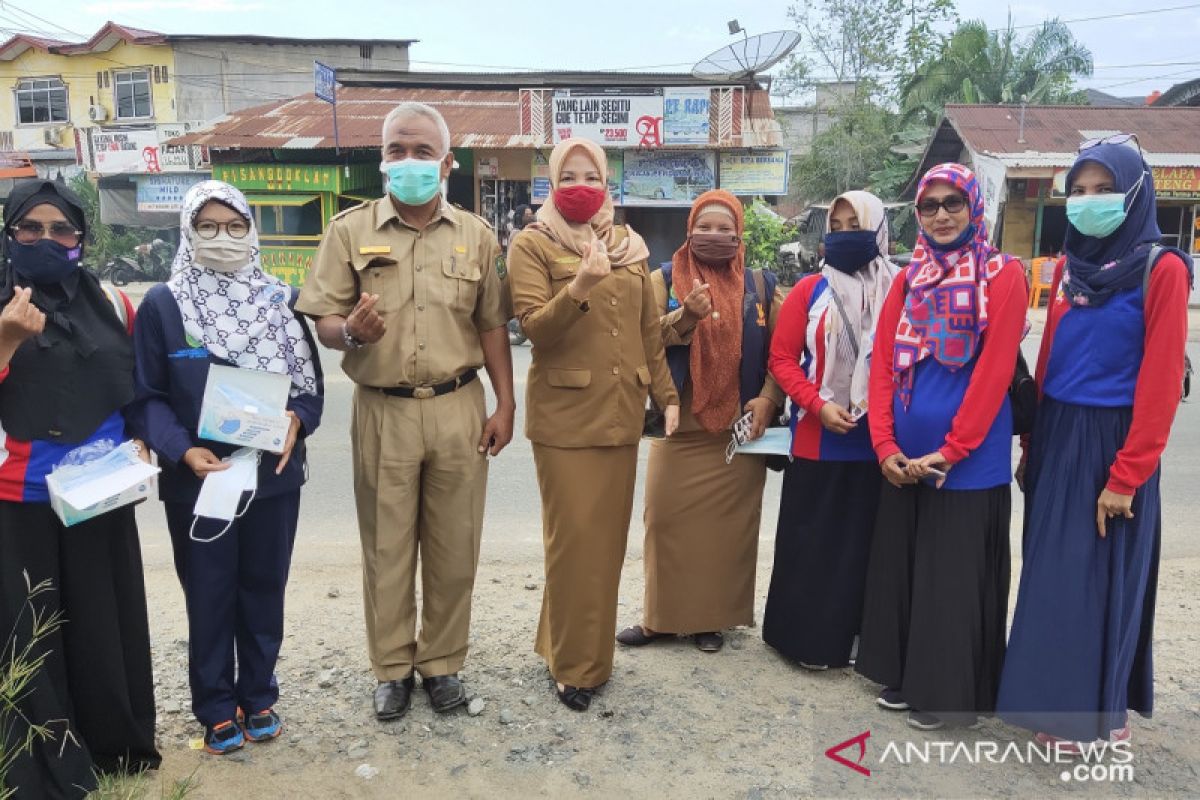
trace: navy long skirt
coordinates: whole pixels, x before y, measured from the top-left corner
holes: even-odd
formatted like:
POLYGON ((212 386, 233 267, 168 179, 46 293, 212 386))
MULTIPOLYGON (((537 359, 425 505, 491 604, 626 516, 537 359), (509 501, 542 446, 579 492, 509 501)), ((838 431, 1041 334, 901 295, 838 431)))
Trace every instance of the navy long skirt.
POLYGON ((1132 507, 1134 519, 1109 519, 1106 538, 1099 538, 1096 522, 1096 501, 1108 479, 1109 468, 1126 438, 1132 418, 1131 408, 1096 408, 1058 402, 1045 397, 1032 438, 1026 480, 1028 491, 1021 580, 998 702, 998 714, 1009 723, 1076 741, 1103 739, 1124 726, 1129 708, 1150 717, 1153 699, 1151 644, 1161 531, 1159 470, 1136 492, 1132 507))
POLYGON ((816 461, 797 458, 786 467, 776 538, 773 569, 763 622, 763 640, 787 658, 811 665, 846 667, 861 623, 866 570, 882 482, 881 472, 875 461, 816 461))

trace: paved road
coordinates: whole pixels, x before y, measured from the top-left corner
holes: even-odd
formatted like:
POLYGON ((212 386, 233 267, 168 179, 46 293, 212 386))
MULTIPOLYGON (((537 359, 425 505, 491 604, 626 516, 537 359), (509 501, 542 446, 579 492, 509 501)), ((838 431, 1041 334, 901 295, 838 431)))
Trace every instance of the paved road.
MULTIPOLYGON (((357 537, 352 495, 349 427, 352 384, 339 369, 339 353, 323 351, 327 397, 324 423, 310 443, 311 479, 303 493, 301 525, 296 553, 297 563, 324 564, 358 562, 357 537)), ((523 399, 531 352, 528 346, 513 348, 518 406, 515 440, 491 465, 482 557, 506 560, 529 560, 531 569, 540 573, 541 534, 540 505, 530 445, 523 435, 523 399)), ((1181 406, 1164 462, 1164 558, 1200 555, 1200 537, 1193 536, 1200 518, 1200 387, 1195 401, 1181 406)), ((146 503, 139 510, 143 544, 148 564, 169 563, 170 552, 160 503, 146 503)), ((765 497, 762 532, 764 547, 769 552, 775 528, 781 482, 778 474, 770 473, 765 497)), ((641 517, 643 480, 639 480, 634 522, 630 535, 629 557, 640 558, 642 533, 641 517)), ((1021 493, 1014 491, 1013 553, 1019 554, 1021 493)), ((1024 345, 1031 364, 1039 342, 1036 328, 1024 345)), ((1189 343, 1192 361, 1200 365, 1200 342, 1189 343)), ((644 478, 647 447, 642 447, 639 475, 644 478)))

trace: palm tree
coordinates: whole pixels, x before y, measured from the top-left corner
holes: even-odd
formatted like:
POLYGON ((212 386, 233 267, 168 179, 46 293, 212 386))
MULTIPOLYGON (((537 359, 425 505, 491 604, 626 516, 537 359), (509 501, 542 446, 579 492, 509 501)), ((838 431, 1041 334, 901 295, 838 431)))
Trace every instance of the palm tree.
POLYGON ((1048 20, 1024 38, 1018 37, 1010 16, 1008 25, 1004 30, 990 31, 982 21, 962 22, 950 37, 939 55, 918 67, 914 75, 901 85, 902 111, 908 119, 918 118, 935 125, 946 103, 1011 103, 1017 101, 1045 104, 1073 104, 1081 101, 1073 85, 1074 78, 1090 76, 1093 70, 1092 55, 1088 49, 1076 41, 1069 28, 1058 19, 1048 20))

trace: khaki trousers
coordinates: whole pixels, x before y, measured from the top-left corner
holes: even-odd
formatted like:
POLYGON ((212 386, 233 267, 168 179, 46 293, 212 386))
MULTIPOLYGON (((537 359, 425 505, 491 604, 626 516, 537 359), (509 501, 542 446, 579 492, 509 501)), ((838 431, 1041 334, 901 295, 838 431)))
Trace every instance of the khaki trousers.
POLYGON ((533 451, 542 500, 546 582, 534 651, 545 659, 552 677, 566 685, 592 689, 606 682, 612 674, 619 585, 635 491, 638 445, 582 448, 560 448, 533 443, 533 451))
POLYGON ((415 670, 425 677, 453 674, 461 669, 467 652, 472 592, 477 567, 487 479, 487 459, 477 451, 485 415, 485 390, 477 379, 457 391, 430 399, 393 398, 368 388, 355 388, 352 428, 355 494, 363 556, 364 602, 369 653, 373 672, 379 681, 404 679, 415 670), (421 627, 417 634, 416 581, 418 554, 420 558, 422 592, 421 627))

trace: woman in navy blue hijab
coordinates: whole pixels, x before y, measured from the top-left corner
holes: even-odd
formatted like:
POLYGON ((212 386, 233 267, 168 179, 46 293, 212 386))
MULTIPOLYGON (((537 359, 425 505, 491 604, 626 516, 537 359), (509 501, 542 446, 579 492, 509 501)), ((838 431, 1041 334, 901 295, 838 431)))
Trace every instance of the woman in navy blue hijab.
POLYGON ((1184 368, 1191 261, 1182 251, 1160 247, 1153 178, 1132 136, 1121 135, 1083 146, 1068 176, 1066 257, 1058 266, 1036 373, 1042 396, 1024 470, 1027 509, 1020 588, 996 707, 1001 718, 1037 732, 1039 741, 1077 750, 1079 742, 1128 740, 1128 710, 1150 717, 1153 707, 1151 644, 1161 531, 1160 461, 1180 398, 1184 368))

